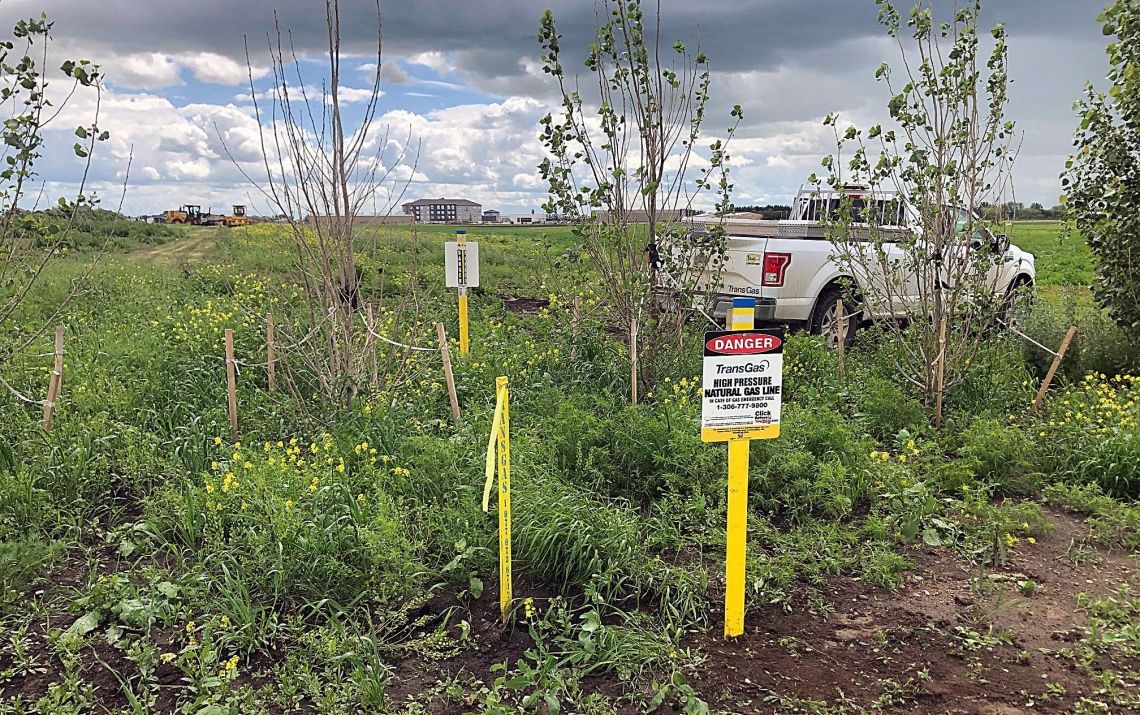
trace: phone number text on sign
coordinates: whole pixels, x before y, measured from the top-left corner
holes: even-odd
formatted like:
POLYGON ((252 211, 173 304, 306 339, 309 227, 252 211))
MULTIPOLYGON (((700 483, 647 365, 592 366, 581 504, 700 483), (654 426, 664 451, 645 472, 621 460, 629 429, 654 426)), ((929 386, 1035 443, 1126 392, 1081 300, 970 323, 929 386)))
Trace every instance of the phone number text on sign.
POLYGON ((782 396, 782 362, 783 330, 714 331, 706 333, 703 364, 702 437, 703 441, 723 441, 735 438, 761 439, 778 437, 782 396))

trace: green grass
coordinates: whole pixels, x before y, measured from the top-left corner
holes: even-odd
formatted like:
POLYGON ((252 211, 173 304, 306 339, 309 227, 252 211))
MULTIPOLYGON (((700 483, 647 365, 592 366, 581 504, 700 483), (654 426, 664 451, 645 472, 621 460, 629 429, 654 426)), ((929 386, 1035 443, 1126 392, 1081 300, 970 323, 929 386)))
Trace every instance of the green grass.
MULTIPOLYGON (((726 479, 723 448, 699 441, 697 334, 677 346, 643 405, 629 406, 627 350, 593 316, 595 279, 566 227, 471 229, 482 250, 482 289, 472 297, 472 354, 453 357, 465 424, 454 429, 436 355, 412 356, 407 380, 369 394, 328 422, 304 414, 289 397, 267 393, 261 316, 271 307, 285 318, 293 266, 289 242, 274 225, 241 230, 199 230, 158 248, 142 245, 106 258, 62 318, 68 329, 63 397, 50 435, 39 429, 39 409, 7 399, 0 401, 0 586, 0 665, 0 712, 100 709, 120 686, 123 701, 157 699, 184 712, 397 709, 398 665, 410 658, 427 671, 454 655, 486 660, 479 648, 501 642, 484 624, 497 618, 496 517, 481 512, 482 472, 497 375, 510 376, 518 636, 526 647, 483 671, 423 685, 421 696, 491 713, 560 702, 569 711, 614 712, 616 695, 642 705, 663 692, 698 709, 700 695, 686 684, 704 657, 685 645, 694 634, 714 632, 723 562, 726 479), (229 439, 221 337, 234 328, 239 362, 240 446, 229 439), (538 314, 514 315, 499 296, 553 298, 538 314), (42 668, 54 684, 23 698, 19 687, 42 668), (586 319, 572 327, 569 305, 581 296, 586 319), (115 679, 95 689, 92 674, 105 670, 115 679)), ((928 410, 895 375, 883 346, 863 340, 847 356, 847 382, 838 379, 838 355, 799 334, 786 342, 784 434, 751 447, 747 598, 751 619, 771 608, 804 609, 804 586, 823 591, 837 574, 890 590, 915 566, 911 545, 941 546, 975 567, 1017 561, 1013 543, 1043 533, 1038 491, 1047 485, 1050 502, 1085 511, 1106 542, 1135 544, 1136 517, 1115 499, 1134 496, 1139 388, 1128 382, 1062 376, 1063 399, 1081 405, 1081 424, 1114 436, 1066 435, 1064 411, 1026 415, 1041 369, 1016 341, 992 340, 946 403, 948 429, 931 430, 928 410)), ((454 229, 394 227, 380 233, 384 274, 362 236, 357 248, 367 290, 394 298, 414 286, 421 317, 407 338, 430 346, 438 319, 455 335, 454 291, 442 287, 442 247, 454 229)), ((1020 224, 1013 240, 1037 254, 1040 282, 1053 291, 1081 291, 1080 243, 1057 243, 1045 224, 1020 224)), ((7 331, 18 331, 47 317, 87 264, 79 256, 56 264, 7 331)), ((4 378, 27 395, 43 394, 47 340, 2 369, 4 378)), ((1050 339, 1073 319, 1089 332, 1098 325, 1092 305, 1078 315, 1050 298, 1033 329, 1050 339)), ((1077 346, 1070 362, 1079 368, 1125 358, 1077 346)))
POLYGON ((1089 286, 1093 280, 1093 260, 1092 255, 1082 237, 1076 233, 1065 235, 1062 223, 1057 221, 1028 221, 1014 223, 1010 236, 1012 242, 1036 257, 1037 285, 1042 287, 1065 286, 1089 286))

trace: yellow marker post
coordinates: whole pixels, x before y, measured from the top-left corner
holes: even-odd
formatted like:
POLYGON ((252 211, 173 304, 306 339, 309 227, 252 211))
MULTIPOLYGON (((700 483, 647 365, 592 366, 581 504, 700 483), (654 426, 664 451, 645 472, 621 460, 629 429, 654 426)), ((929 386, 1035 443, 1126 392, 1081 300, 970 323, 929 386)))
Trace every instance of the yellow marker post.
POLYGON ((459 229, 456 233, 456 239, 459 246, 459 253, 461 284, 458 288, 459 334, 459 353, 466 355, 469 351, 468 312, 468 301, 466 279, 467 268, 466 263, 466 232, 459 229))
POLYGON ((744 607, 748 496, 750 438, 740 437, 728 440, 728 485, 726 547, 726 580, 724 633, 727 638, 742 635, 744 626, 744 607))
POLYGON ((755 332, 755 298, 735 298, 727 322, 728 330, 706 333, 702 404, 702 440, 708 442, 728 442, 728 462, 724 637, 741 636, 744 629, 748 498, 750 440, 773 438, 779 436, 779 413, 782 367, 782 332, 755 332))
MULTIPOLYGON (((726 637, 734 637, 743 634, 747 531, 748 483, 750 439, 743 435, 728 440, 728 485, 726 543, 726 580, 724 633, 726 637)), ((755 322, 755 299, 733 299, 731 330, 753 330, 755 322)))
POLYGON ((486 462, 486 477, 483 499, 483 512, 489 511, 489 500, 497 465, 499 478, 498 501, 500 559, 500 605, 503 622, 507 621, 513 598, 513 580, 511 542, 510 459, 508 377, 501 376, 496 379, 496 405, 488 447, 486 462))
POLYGON ((751 330, 754 328, 755 316, 755 299, 734 299, 731 314, 730 325, 729 329, 734 330, 751 330))

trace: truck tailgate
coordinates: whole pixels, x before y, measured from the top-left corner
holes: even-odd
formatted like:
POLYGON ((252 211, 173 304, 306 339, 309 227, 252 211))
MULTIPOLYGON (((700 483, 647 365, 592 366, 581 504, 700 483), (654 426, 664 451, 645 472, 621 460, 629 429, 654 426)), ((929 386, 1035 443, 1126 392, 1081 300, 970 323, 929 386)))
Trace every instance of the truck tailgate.
POLYGON ((764 254, 769 239, 765 237, 737 236, 728 236, 727 257, 722 274, 723 292, 731 295, 760 298, 763 294, 761 285, 764 254))

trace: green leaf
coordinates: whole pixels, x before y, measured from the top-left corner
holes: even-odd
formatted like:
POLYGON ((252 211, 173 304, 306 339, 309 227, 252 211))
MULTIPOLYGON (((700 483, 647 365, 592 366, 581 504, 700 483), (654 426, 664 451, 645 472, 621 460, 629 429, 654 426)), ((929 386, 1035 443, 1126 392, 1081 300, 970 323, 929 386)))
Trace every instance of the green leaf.
POLYGON ((138 599, 125 599, 116 606, 114 610, 116 611, 119 618, 124 624, 141 628, 148 626, 153 619, 154 615, 152 605, 148 602, 138 599))
POLYGON ((59 643, 65 647, 72 647, 79 644, 86 635, 97 628, 100 622, 100 615, 98 611, 91 611, 82 616, 78 619, 60 636, 59 643))

